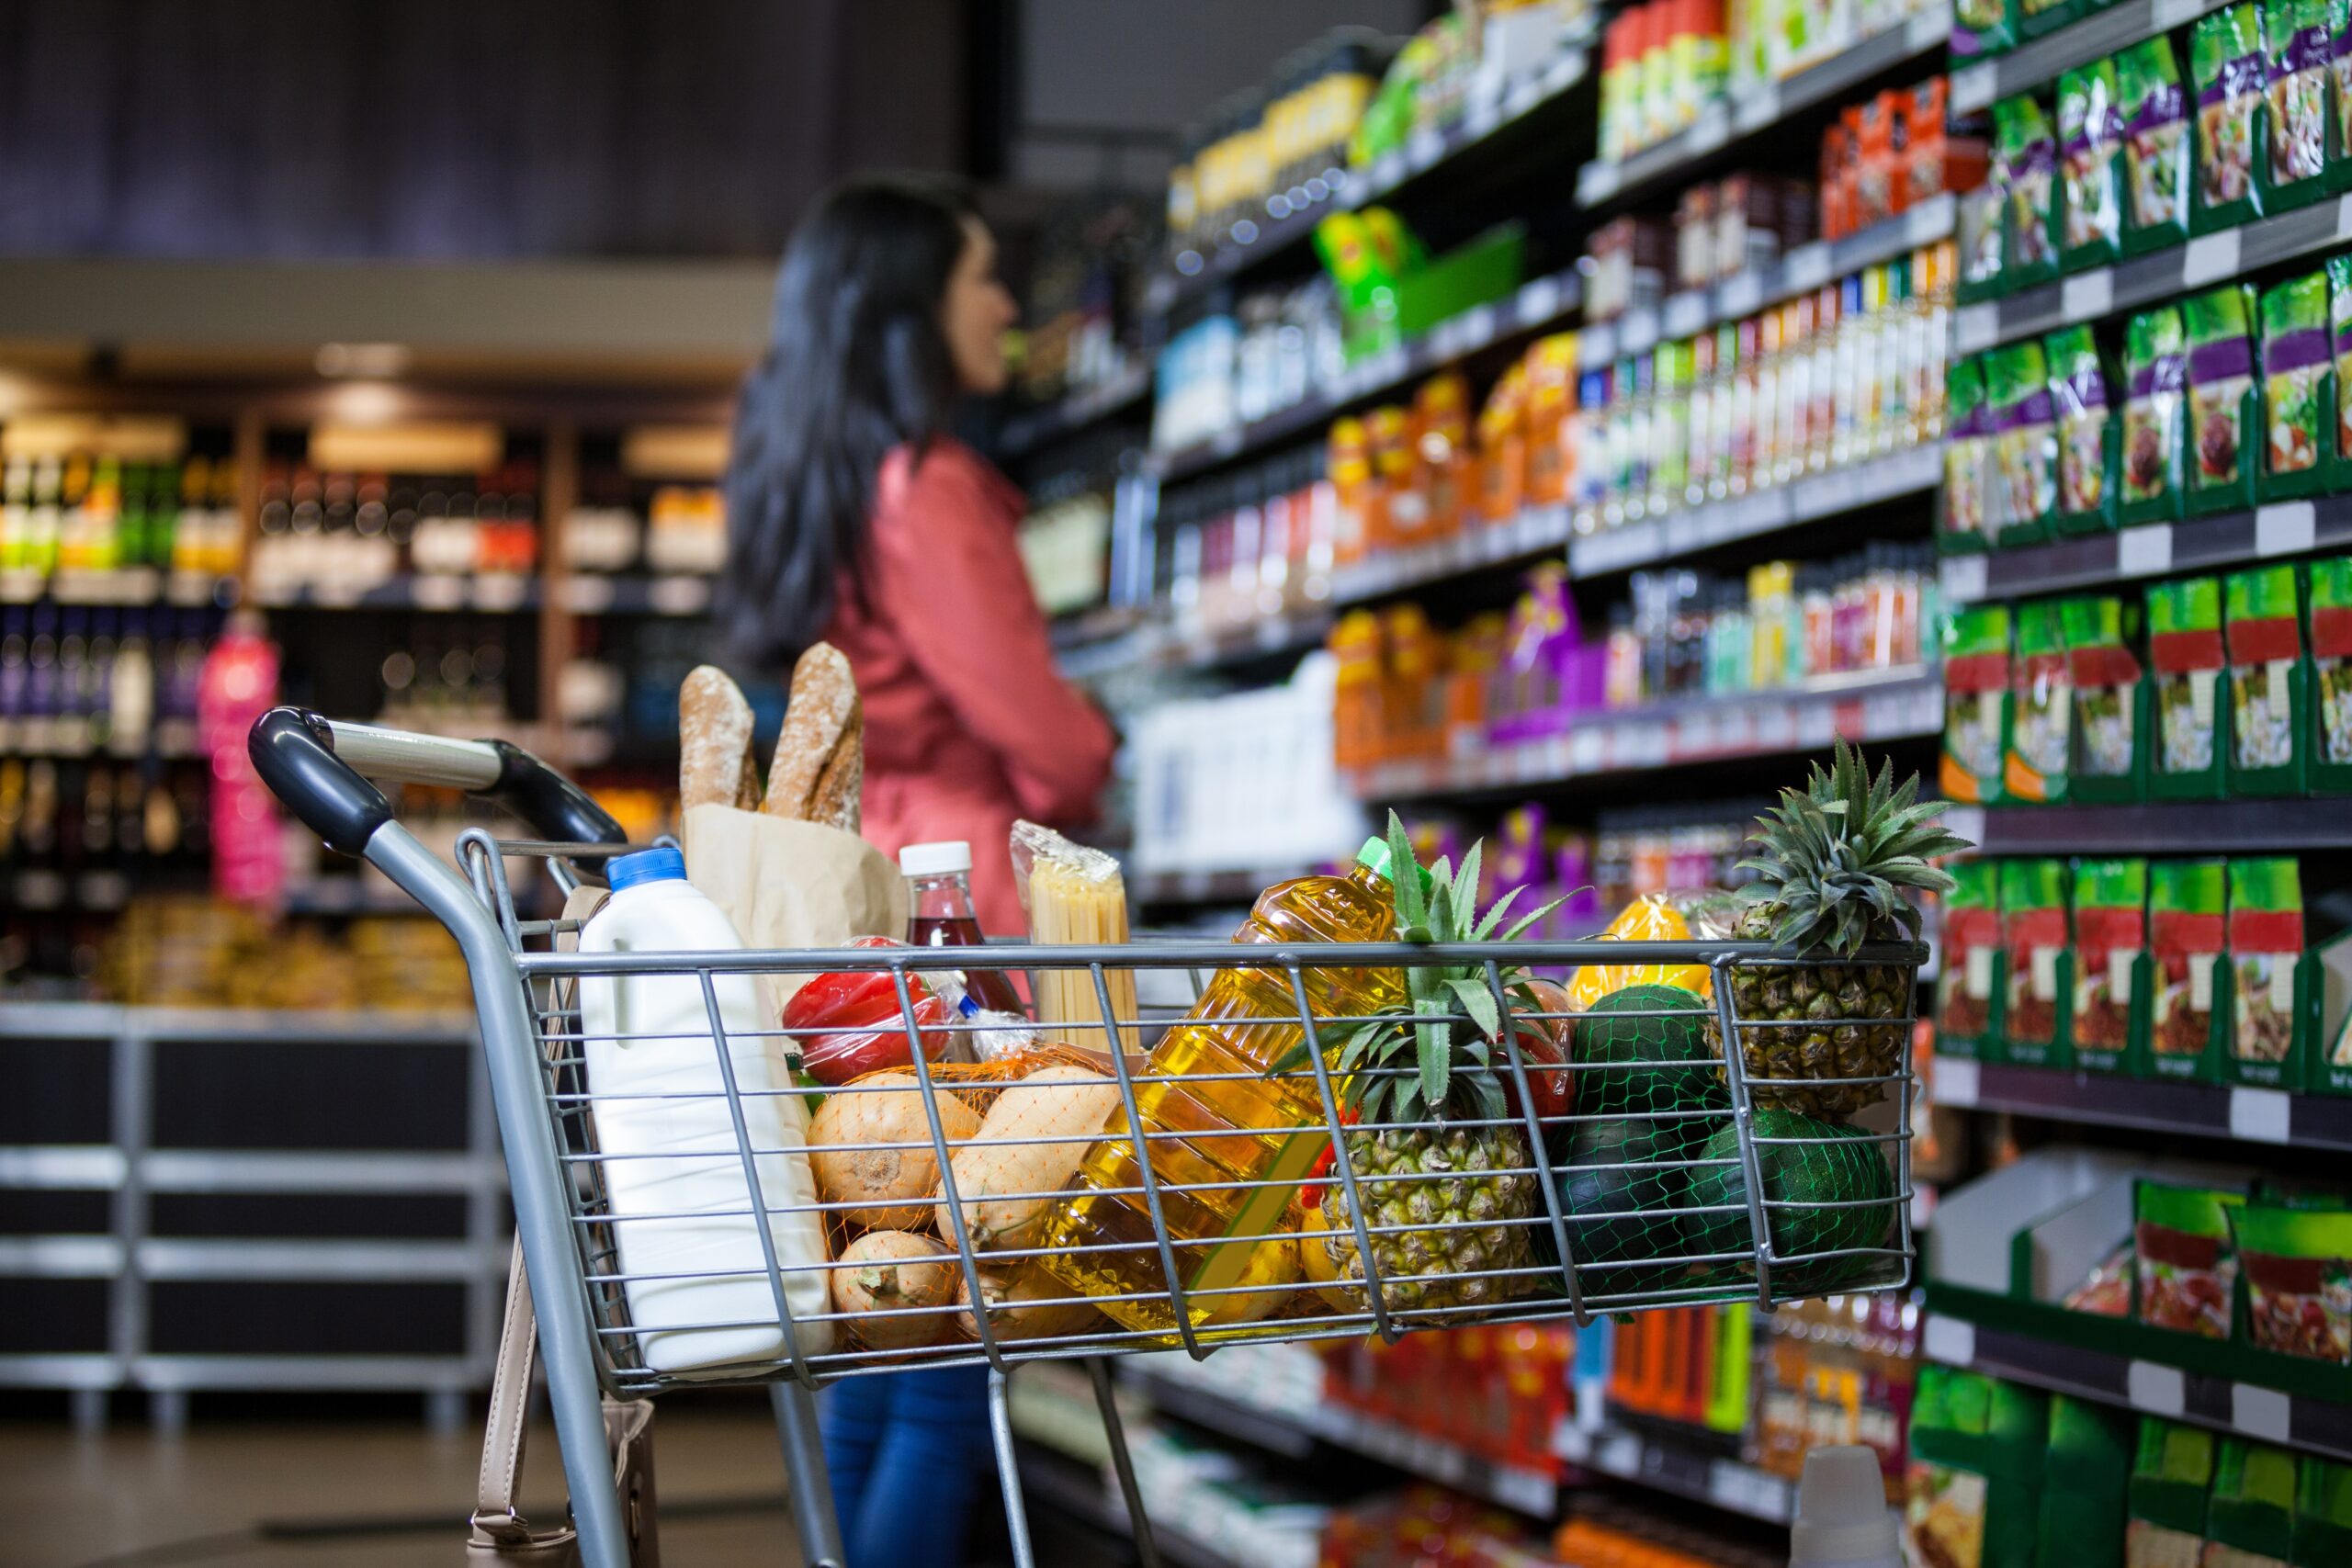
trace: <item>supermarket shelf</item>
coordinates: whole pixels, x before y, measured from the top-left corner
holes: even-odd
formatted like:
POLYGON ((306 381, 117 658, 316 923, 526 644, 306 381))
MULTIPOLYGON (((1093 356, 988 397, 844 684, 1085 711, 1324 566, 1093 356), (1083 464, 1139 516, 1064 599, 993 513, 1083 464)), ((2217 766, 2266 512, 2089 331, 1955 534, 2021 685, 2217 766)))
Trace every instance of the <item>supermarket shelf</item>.
POLYGON ((1243 626, 1216 629, 1179 630, 1161 623, 1150 623, 1101 642, 1066 649, 1058 656, 1062 671, 1072 680, 1086 680, 1143 668, 1174 672, 1204 671, 1300 651, 1322 645, 1335 619, 1329 608, 1311 608, 1262 617, 1243 626))
POLYGON ((1126 886, 1130 896, 1138 905, 1248 904, 1270 885, 1308 874, 1306 868, 1291 866, 1260 871, 1231 871, 1138 872, 1128 876, 1126 886))
POLYGON ((1152 392, 1149 362, 1139 358, 1116 375, 1049 405, 1009 418, 996 445, 1000 457, 1014 460, 1146 402, 1152 392))
POLYGON ((1403 187, 1476 151, 1490 138, 1567 95, 1589 73, 1588 53, 1582 46, 1564 47, 1544 70, 1525 78, 1498 100, 1468 105, 1453 127, 1418 133, 1401 149, 1358 171, 1331 170, 1320 178, 1269 199, 1265 222, 1249 221, 1205 255, 1190 251, 1147 286, 1143 306, 1148 313, 1163 314, 1223 280, 1304 242, 1325 215, 1387 199, 1403 187))
POLYGON ((254 588, 254 603, 266 608, 308 609, 376 609, 503 614, 536 610, 542 597, 542 583, 537 576, 512 574, 466 577, 453 574, 418 574, 366 586, 352 584, 271 584, 254 588))
POLYGON ((1795 1489, 1789 1482, 1738 1461, 1677 1445, 1660 1436, 1611 1427, 1589 1433, 1570 1421, 1563 1423, 1555 1435, 1555 1449, 1561 1458, 1581 1468, 1773 1524, 1787 1524, 1793 1516, 1795 1489))
POLYGON ((1316 430, 1350 407, 1405 389, 1445 365, 1516 334, 1535 333, 1558 324, 1580 308, 1581 279, 1574 267, 1525 282, 1514 294, 1440 322, 1427 333, 1363 360, 1344 372, 1333 385, 1265 418, 1227 428, 1212 440, 1156 455, 1152 464, 1164 481, 1180 481, 1316 430))
POLYGON ((1955 807, 1945 813, 1946 825, 1990 854, 2144 854, 2174 852, 2187 844, 2204 853, 2225 854, 2352 849, 2352 804, 2337 798, 2097 806, 1955 807))
POLYGON ((1336 604, 1349 604, 1375 599, 1410 588, 1559 552, 1573 534, 1572 513, 1566 505, 1555 504, 1528 507, 1506 523, 1472 526, 1452 536, 1422 546, 1387 551, 1365 560, 1339 568, 1333 574, 1331 597, 1336 604))
POLYGON ((1742 273, 1707 288, 1687 290, 1668 297, 1659 307, 1633 310, 1609 322, 1584 327, 1578 338, 1580 366, 1587 370, 1601 369, 1621 354, 1642 354, 1663 339, 1687 338, 1717 323, 1738 320, 1770 305, 1818 288, 1834 280, 1952 235, 1957 198, 1948 194, 1838 241, 1815 241, 1795 248, 1773 266, 1742 273))
POLYGON ((107 736, 102 745, 96 733, 97 715, 77 715, 40 717, 0 718, 0 755, 80 760, 137 760, 151 754, 163 761, 191 759, 200 755, 196 724, 192 718, 159 718, 143 744, 132 744, 130 736, 107 736))
POLYGON ((2174 1134, 2352 1151, 2352 1098, 2296 1094, 2264 1089, 2130 1077, 1937 1056, 1931 1090, 1937 1105, 1978 1109, 2174 1134))
POLYGON ((1357 798, 1377 802, 1550 786, 1578 778, 1637 773, 1683 764, 1819 750, 1838 738, 1874 743, 1940 734, 1943 723, 1941 682, 1935 672, 1914 668, 1844 679, 1804 691, 1697 700, 1579 716, 1566 734, 1494 749, 1467 757, 1407 760, 1349 772, 1346 783, 1357 798))
POLYGON ((1954 116, 1983 110, 1996 101, 2055 80, 2064 71, 2104 58, 2144 39, 2167 32, 2226 4, 2228 0, 2123 0, 2047 36, 2025 42, 2006 53, 1951 71, 1949 107, 1954 116))
POLYGON ((1692 508, 1572 540, 1568 553, 1571 577, 1586 579, 1675 559, 1707 548, 1909 497, 1927 497, 1942 483, 1940 447, 1922 445, 1887 457, 1731 500, 1692 508))
POLYGON ((63 873, 34 870, 17 873, 6 883, 16 908, 30 911, 45 911, 67 908, 93 912, 118 910, 127 904, 130 893, 130 881, 122 873, 103 871, 85 872, 69 877, 63 873))
MULTIPOLYGON (((1111 1536, 1125 1540, 1133 1535, 1125 1506, 1101 1477, 1061 1456, 1040 1451, 1025 1439, 1016 1463, 1026 1500, 1043 1504, 1111 1536)), ((1152 1534, 1161 1560, 1179 1568, 1240 1568, 1235 1561, 1157 1518, 1151 1519, 1152 1534)))
POLYGON ((0 572, 0 604, 24 604, 49 597, 62 604, 133 607, 163 604, 193 607, 232 604, 235 601, 237 585, 234 578, 208 573, 162 571, 150 566, 100 570, 62 570, 52 573, 18 570, 0 572))
POLYGON ((368 1043, 406 1043, 470 1045, 477 1036, 471 1013, 396 1015, 382 1012, 141 1007, 107 1003, 26 1001, 0 1008, 0 1038, 100 1041, 129 1037, 150 1041, 278 1041, 329 1043, 347 1042, 368 1043))
POLYGON ((694 616, 709 611, 716 579, 700 573, 672 573, 649 576, 576 574, 559 579, 555 587, 556 601, 572 615, 617 615, 694 616))
POLYGON ((1742 96, 1707 105, 1692 127, 1615 164, 1596 160, 1578 170, 1576 197, 1578 207, 1594 209, 1624 196, 1681 180, 1694 163, 1804 109, 1839 101, 1859 84, 1907 61, 1943 53, 1952 20, 1949 7, 1939 7, 1915 16, 1805 71, 1742 96))
POLYGON ((1923 1327, 1922 1352, 1929 1359, 2089 1400, 2232 1432, 2342 1461, 2352 1461, 2352 1406, 2072 1344, 2045 1340, 1931 1311, 1923 1327))
POLYGON ((1414 1475, 1516 1511, 1548 1519, 1557 1508, 1558 1482, 1549 1471, 1503 1464, 1443 1439, 1329 1403, 1278 1409, 1229 1397, 1224 1393, 1122 1367, 1121 1377, 1159 1410, 1290 1459, 1306 1458, 1317 1440, 1368 1457, 1414 1475))
POLYGON ((2326 201, 2192 240, 2186 244, 2077 274, 2004 299, 1963 306, 1954 315, 1954 351, 1963 355, 2165 299, 2280 263, 2332 250, 2352 233, 2352 197, 2336 203, 2326 201))
POLYGON ((2154 524, 2045 545, 1945 558, 1939 571, 1941 593, 1948 604, 2036 595, 2233 566, 2263 558, 2352 546, 2352 494, 2271 503, 2260 507, 2168 524, 2154 524))

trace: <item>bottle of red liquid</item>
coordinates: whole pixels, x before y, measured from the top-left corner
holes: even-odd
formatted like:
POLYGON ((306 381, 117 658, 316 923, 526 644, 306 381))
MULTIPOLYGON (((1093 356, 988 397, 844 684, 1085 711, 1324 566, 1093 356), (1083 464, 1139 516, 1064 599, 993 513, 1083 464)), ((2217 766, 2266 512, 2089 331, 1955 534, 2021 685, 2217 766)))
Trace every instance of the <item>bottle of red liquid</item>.
MULTIPOLYGON (((899 852, 899 865, 910 887, 910 943, 920 946, 982 946, 986 940, 977 919, 968 877, 972 859, 967 842, 949 841, 906 846, 899 852)), ((976 967, 966 974, 966 992, 983 1010, 1023 1016, 1026 1010, 1008 975, 1001 971, 976 967)))

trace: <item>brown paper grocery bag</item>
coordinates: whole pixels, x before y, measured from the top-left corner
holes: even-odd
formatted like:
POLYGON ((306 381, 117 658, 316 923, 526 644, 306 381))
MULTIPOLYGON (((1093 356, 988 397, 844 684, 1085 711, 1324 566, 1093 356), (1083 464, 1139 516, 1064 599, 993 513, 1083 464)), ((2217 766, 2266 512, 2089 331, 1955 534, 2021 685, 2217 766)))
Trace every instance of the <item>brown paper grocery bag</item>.
MULTIPOLYGON (((904 938, 909 905, 904 881, 895 864, 860 837, 836 829, 721 805, 705 804, 688 808, 680 832, 690 881, 728 913, 748 947, 763 949, 837 947, 866 935, 904 938)), ((809 976, 773 976, 779 1002, 809 976)))

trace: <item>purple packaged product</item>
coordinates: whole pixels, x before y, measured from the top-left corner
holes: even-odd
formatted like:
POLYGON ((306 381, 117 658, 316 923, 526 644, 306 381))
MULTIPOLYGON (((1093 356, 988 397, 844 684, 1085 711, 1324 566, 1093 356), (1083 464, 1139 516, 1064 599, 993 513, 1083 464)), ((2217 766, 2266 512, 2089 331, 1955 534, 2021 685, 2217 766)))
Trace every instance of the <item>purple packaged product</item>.
POLYGON ((1488 695, 1488 735, 1496 742, 1509 742, 1556 734, 1564 723, 1562 694, 1564 663, 1580 640, 1576 609, 1567 589, 1565 573, 1558 566, 1544 566, 1529 573, 1527 590, 1511 612, 1508 646, 1488 695))

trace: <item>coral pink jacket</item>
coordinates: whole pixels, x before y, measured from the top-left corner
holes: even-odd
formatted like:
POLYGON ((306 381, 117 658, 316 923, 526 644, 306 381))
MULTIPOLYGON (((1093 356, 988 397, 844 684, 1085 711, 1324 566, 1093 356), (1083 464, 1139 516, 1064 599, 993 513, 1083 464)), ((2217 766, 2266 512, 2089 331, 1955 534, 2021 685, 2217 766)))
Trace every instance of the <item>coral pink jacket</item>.
POLYGON ((863 798, 865 837, 891 856, 908 843, 962 839, 973 849, 973 890, 981 924, 992 936, 1025 931, 1008 857, 1008 832, 1016 817, 1065 823, 1090 820, 1108 775, 1115 739, 1106 719, 1055 670, 1047 630, 1015 543, 1023 501, 1016 489, 967 446, 942 438, 918 461, 908 447, 892 454, 878 475, 865 604, 847 593, 825 637, 849 657, 864 702, 866 769, 863 798))

